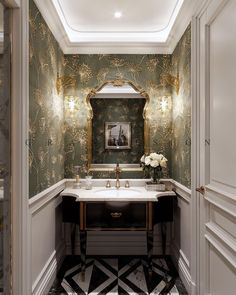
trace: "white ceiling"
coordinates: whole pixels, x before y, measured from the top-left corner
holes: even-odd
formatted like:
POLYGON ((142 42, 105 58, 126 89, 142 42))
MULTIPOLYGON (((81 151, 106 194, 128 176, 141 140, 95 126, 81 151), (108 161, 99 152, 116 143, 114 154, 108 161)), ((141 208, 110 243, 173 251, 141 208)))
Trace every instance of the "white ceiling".
POLYGON ((34 0, 64 52, 65 53, 166 53, 170 53, 181 35, 190 21, 197 2, 199 4, 203 0, 43 0, 34 0), (122 18, 115 18, 114 13, 118 11, 122 13, 122 18))
POLYGON ((134 33, 147 32, 160 32, 166 30, 173 22, 184 0, 101 0, 53 0, 53 2, 64 26, 69 32, 69 34, 73 34, 73 32, 77 32, 77 36, 79 39, 79 33, 106 33, 110 32, 114 33, 119 32, 125 33, 130 32, 134 33), (122 17, 118 19, 114 17, 114 13, 118 11, 122 13, 122 17))

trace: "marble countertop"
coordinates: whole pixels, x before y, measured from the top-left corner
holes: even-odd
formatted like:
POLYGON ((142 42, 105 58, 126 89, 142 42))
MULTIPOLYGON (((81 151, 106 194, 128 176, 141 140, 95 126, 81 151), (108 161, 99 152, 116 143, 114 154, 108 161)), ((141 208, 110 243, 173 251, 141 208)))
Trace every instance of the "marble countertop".
POLYGON ((60 196, 73 196, 77 198, 77 201, 104 201, 102 202, 113 201, 115 202, 120 201, 127 201, 132 202, 143 201, 147 201, 158 202, 158 197, 165 196, 174 196, 176 195, 174 191, 166 191, 162 192, 154 191, 147 191, 144 186, 132 186, 129 188, 120 187, 122 188, 117 189, 113 187, 109 188, 98 186, 94 186, 91 190, 87 190, 84 188, 74 188, 73 186, 67 188, 61 192, 60 196))

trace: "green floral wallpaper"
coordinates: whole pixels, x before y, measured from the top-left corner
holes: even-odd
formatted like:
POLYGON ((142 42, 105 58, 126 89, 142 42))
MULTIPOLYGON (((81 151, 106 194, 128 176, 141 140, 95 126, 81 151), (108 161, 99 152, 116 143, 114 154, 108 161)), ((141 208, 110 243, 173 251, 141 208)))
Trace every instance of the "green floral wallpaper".
POLYGON ((63 93, 58 93, 56 86, 57 77, 63 75, 63 68, 64 57, 54 37, 50 31, 36 6, 32 0, 30 0, 30 13, 29 45, 30 53, 29 76, 29 140, 28 144, 29 148, 29 195, 31 197, 54 184, 64 178, 64 118, 63 109, 64 105, 63 98, 63 93))
MULTIPOLYGON (((31 197, 65 177, 72 177, 74 173, 73 165, 84 165, 87 160, 87 123, 89 112, 86 102, 86 97, 89 92, 107 80, 126 79, 139 86, 147 92, 150 98, 150 102, 147 111, 148 118, 150 123, 150 145, 151 151, 164 153, 168 160, 168 167, 165 172, 165 177, 171 177, 190 188, 191 124, 191 83, 190 79, 191 45, 191 33, 190 26, 183 35, 172 55, 64 55, 33 1, 29 0, 30 6, 30 61, 29 68, 30 72, 29 131, 29 192, 31 197), (73 95, 76 99, 73 114, 68 108, 68 95, 73 95), (164 113, 161 108, 161 101, 163 96, 168 96, 168 107, 164 113), (179 85, 176 81, 173 77, 179 77, 179 85)), ((101 173, 95 176, 105 176, 101 173)))
POLYGON ((129 99, 122 98, 120 99, 91 99, 91 103, 93 110, 93 124, 92 131, 93 129, 92 146, 93 163, 139 163, 139 161, 144 152, 144 127, 143 110, 146 100, 144 99, 129 99), (131 149, 119 150, 109 150, 105 149, 105 122, 131 122, 131 149))
POLYGON ((150 147, 152 151, 163 152, 168 159, 170 164, 164 174, 168 176, 171 163, 172 114, 171 106, 166 112, 161 112, 160 102, 163 95, 171 96, 172 87, 167 82, 166 78, 171 71, 171 55, 65 55, 65 76, 71 76, 75 81, 75 86, 66 85, 64 90, 66 95, 73 95, 77 97, 76 102, 76 109, 72 115, 69 111, 65 111, 65 176, 70 178, 73 174, 73 165, 84 165, 87 159, 87 152, 86 143, 88 110, 86 102, 86 96, 92 89, 100 85, 105 81, 120 78, 128 80, 144 89, 148 94, 150 98, 150 102, 147 111, 150 122, 150 147))
POLYGON ((189 188, 191 187, 191 26, 189 26, 176 47, 172 55, 172 71, 173 75, 177 75, 179 72, 180 84, 180 90, 178 96, 175 91, 172 93, 173 113, 173 126, 172 145, 171 149, 172 153, 172 178, 189 188))

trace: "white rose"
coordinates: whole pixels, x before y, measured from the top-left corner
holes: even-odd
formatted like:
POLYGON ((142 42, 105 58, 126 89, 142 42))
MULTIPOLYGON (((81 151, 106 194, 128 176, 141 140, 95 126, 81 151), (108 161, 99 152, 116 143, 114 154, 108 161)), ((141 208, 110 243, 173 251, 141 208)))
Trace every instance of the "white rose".
POLYGON ((140 160, 142 163, 145 163, 145 159, 146 157, 147 156, 143 155, 140 160))
POLYGON ((146 166, 150 165, 151 161, 151 160, 150 156, 146 156, 148 157, 145 157, 145 165, 148 165, 146 166))
POLYGON ((151 159, 156 160, 158 160, 158 154, 156 153, 151 153, 150 155, 151 159))
POLYGON ((151 167, 155 168, 159 166, 159 161, 157 160, 152 160, 150 164, 151 166, 151 167))
POLYGON ((162 168, 166 168, 167 166, 167 159, 165 158, 160 161, 160 165, 162 168))

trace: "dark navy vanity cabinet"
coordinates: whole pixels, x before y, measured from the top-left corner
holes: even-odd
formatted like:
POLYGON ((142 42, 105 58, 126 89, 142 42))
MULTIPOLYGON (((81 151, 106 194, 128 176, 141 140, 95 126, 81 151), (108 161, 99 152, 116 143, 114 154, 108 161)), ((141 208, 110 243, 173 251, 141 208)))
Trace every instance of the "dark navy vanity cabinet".
POLYGON ((162 243, 163 254, 165 254, 166 234, 166 222, 170 222, 173 221, 173 195, 166 195, 158 198, 158 201, 153 202, 151 201, 80 201, 73 197, 64 195, 62 203, 64 221, 79 224, 80 234, 80 244, 82 267, 82 274, 85 270, 86 252, 86 247, 87 231, 103 231, 101 230, 112 231, 146 231, 147 235, 148 264, 150 272, 152 268, 153 229, 155 224, 161 223, 162 243))
POLYGON ((84 230, 119 230, 123 229, 128 230, 147 230, 148 226, 148 204, 145 202, 98 202, 87 202, 83 204, 84 208, 83 212, 84 226, 84 230))

